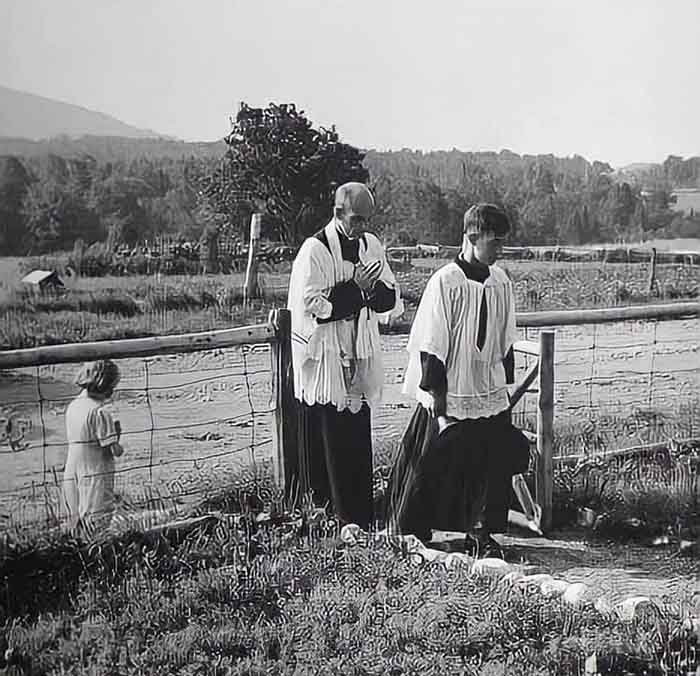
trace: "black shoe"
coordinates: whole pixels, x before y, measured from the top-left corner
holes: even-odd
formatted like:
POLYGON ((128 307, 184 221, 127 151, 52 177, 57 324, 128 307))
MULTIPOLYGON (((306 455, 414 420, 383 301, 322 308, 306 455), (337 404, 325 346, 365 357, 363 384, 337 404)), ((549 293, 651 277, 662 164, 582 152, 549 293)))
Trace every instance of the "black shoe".
POLYGON ((414 533, 415 536, 421 541, 424 546, 428 547, 432 541, 433 535, 431 529, 426 532, 422 532, 414 533))
POLYGON ((474 537, 476 544, 474 555, 479 558, 504 558, 504 553, 502 548, 498 542, 489 534, 485 533, 480 533, 474 537))
POLYGON ((478 556, 481 549, 481 545, 478 537, 472 533, 467 533, 465 537, 464 544, 464 553, 470 556, 478 556))

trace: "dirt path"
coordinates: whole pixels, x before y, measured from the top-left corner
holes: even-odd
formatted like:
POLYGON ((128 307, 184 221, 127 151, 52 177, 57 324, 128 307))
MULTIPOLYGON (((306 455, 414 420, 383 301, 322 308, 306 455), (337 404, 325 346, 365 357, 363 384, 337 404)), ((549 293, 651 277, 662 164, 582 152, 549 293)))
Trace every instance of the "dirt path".
MULTIPOLYGON (((700 559, 696 556, 680 556, 673 546, 657 547, 593 540, 585 531, 569 530, 553 532, 547 537, 531 537, 515 533, 496 537, 505 549, 507 560, 532 565, 537 572, 547 573, 571 583, 583 582, 613 605, 631 596, 647 596, 662 604, 684 605, 693 609, 696 615, 700 613, 700 559)), ((458 550, 464 541, 460 534, 437 533, 434 539, 438 546, 458 550)))

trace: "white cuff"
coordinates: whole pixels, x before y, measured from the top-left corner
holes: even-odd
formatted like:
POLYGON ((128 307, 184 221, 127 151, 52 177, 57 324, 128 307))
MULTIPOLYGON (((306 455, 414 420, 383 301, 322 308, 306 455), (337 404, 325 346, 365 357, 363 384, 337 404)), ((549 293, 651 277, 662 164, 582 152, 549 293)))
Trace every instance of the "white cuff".
POLYGON ((313 302, 313 309, 310 310, 314 316, 318 319, 326 319, 331 316, 333 308, 332 303, 325 298, 320 297, 313 302))

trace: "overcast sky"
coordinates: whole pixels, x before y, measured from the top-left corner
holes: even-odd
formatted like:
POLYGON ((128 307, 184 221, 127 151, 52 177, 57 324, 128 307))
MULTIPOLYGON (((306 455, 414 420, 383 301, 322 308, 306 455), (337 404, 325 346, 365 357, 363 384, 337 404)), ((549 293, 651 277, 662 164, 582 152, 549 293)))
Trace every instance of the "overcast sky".
POLYGON ((506 148, 519 153, 577 154, 619 165, 637 161, 661 161, 670 154, 700 155, 700 0, 456 1, 322 0, 281 1, 259 0, 0 0, 0 84, 108 113, 130 124, 188 140, 212 140, 225 135, 240 100, 259 107, 271 102, 295 102, 317 125, 335 124, 344 140, 365 148, 495 150, 506 148))

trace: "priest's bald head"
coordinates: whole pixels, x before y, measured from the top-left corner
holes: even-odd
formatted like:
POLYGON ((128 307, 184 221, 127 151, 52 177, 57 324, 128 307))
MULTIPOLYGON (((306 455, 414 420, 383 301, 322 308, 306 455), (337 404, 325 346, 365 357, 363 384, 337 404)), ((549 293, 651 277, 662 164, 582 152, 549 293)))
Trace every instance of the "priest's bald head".
POLYGON ((336 218, 341 221, 347 235, 351 237, 366 229, 368 222, 374 211, 375 206, 374 197, 367 186, 358 182, 348 182, 338 187, 335 194, 335 200, 334 213, 336 218))

